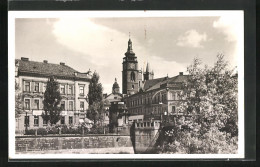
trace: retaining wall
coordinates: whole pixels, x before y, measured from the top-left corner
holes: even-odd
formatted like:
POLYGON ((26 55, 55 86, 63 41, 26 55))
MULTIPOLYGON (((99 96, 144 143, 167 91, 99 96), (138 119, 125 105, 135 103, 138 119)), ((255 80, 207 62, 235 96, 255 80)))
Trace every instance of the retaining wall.
POLYGON ((62 136, 48 136, 38 137, 16 136, 15 144, 15 148, 16 152, 21 152, 47 150, 51 150, 72 149, 77 149, 98 148, 102 148, 123 147, 132 147, 132 143, 130 139, 130 136, 126 135, 127 136, 117 135, 92 135, 90 136, 72 136, 68 137, 62 136))

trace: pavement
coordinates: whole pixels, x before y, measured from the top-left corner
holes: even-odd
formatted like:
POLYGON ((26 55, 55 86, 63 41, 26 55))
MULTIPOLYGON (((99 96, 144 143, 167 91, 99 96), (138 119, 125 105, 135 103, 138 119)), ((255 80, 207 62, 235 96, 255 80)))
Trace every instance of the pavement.
POLYGON ((134 152, 133 147, 115 147, 113 148, 98 148, 80 149, 70 149, 54 150, 50 150, 34 151, 20 152, 16 152, 16 154, 134 154, 134 152))

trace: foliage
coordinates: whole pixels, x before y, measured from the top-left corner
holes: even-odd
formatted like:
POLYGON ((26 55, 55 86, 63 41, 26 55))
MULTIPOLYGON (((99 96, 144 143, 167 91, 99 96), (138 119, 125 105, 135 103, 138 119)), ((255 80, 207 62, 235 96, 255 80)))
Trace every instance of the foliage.
POLYGON ((15 80, 15 118, 21 117, 19 116, 21 115, 23 111, 22 96, 20 92, 19 92, 20 90, 19 85, 15 80))
POLYGON ((184 153, 235 153, 237 150, 237 142, 238 130, 237 123, 238 119, 237 96, 238 91, 237 88, 237 76, 232 76, 233 70, 227 69, 228 63, 224 61, 224 55, 218 55, 214 67, 210 68, 206 65, 204 69, 200 67, 201 63, 199 59, 195 59, 192 65, 188 67, 189 76, 187 82, 183 84, 183 91, 180 97, 184 100, 178 110, 183 113, 188 114, 189 116, 177 118, 176 127, 170 131, 166 131, 166 136, 169 137, 164 144, 165 146, 163 152, 184 153))
POLYGON ((43 135, 41 136, 46 135, 47 135, 47 130, 44 128, 40 128, 38 129, 37 130, 37 135, 43 135))
POLYGON ((26 131, 25 130, 25 135, 35 135, 35 129, 30 129, 26 131))
POLYGON ((98 73, 94 72, 94 73, 91 79, 89 86, 88 101, 90 106, 91 105, 95 103, 95 102, 99 102, 102 101, 103 97, 102 90, 103 92, 103 88, 101 83, 99 83, 99 77, 98 73))
POLYGON ((54 127, 51 127, 47 128, 48 135, 49 134, 59 134, 58 128, 54 127))
POLYGON ((62 125, 61 128, 61 134, 80 134, 81 132, 80 128, 78 127, 66 126, 68 125, 62 125))
POLYGON ((104 120, 104 116, 105 112, 104 105, 103 101, 99 101, 101 102, 95 102, 91 105, 90 105, 88 110, 87 113, 87 118, 90 118, 88 119, 93 120, 95 125, 96 125, 97 122, 99 122, 99 123, 103 121, 104 120))
POLYGON ((90 128, 88 128, 84 127, 84 134, 104 134, 104 128, 105 128, 106 131, 108 129, 104 127, 102 126, 94 125, 90 128))
POLYGON ((49 81, 48 79, 46 90, 44 94, 44 98, 43 103, 44 107, 43 108, 44 112, 42 114, 42 118, 48 122, 48 120, 51 124, 56 124, 60 119, 61 108, 59 105, 62 98, 61 98, 59 90, 59 85, 57 81, 55 81, 54 77, 50 77, 49 81))
POLYGON ((102 122, 104 117, 103 117, 105 109, 104 111, 104 107, 103 96, 102 90, 103 91, 102 85, 103 84, 99 83, 99 76, 95 71, 91 79, 89 86, 88 100, 90 107, 89 105, 89 109, 87 112, 87 118, 94 121, 94 125, 95 124, 98 122, 102 122))

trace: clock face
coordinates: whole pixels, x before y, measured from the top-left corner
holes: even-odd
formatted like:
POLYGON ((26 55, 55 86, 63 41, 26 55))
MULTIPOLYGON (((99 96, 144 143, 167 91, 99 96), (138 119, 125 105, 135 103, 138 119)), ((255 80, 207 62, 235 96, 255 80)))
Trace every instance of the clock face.
POLYGON ((133 63, 129 64, 129 68, 132 69, 136 68, 135 67, 135 64, 131 64, 133 63))

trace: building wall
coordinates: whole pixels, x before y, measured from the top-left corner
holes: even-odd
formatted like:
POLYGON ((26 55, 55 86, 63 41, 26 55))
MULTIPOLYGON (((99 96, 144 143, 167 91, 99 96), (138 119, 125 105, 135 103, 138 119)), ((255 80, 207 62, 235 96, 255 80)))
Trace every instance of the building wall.
MULTIPOLYGON (((43 118, 42 120, 41 114, 43 110, 43 103, 45 88, 44 90, 44 85, 47 85, 48 78, 46 77, 19 76, 17 75, 16 80, 19 84, 19 91, 23 96, 22 101, 24 113, 17 119, 16 130, 25 130, 25 120, 26 112, 30 119, 28 128, 33 128, 44 127, 43 122, 43 118), (34 126, 34 116, 39 115, 39 126, 34 126), (30 83, 30 88, 29 92, 25 91, 25 82, 30 83), (25 103, 26 99, 30 100, 30 108, 26 110, 25 103), (39 92, 35 91, 35 83, 39 83, 39 92), (38 109, 34 103, 35 100, 39 100, 39 107, 38 109)), ((61 115, 65 117, 65 124, 69 124, 69 117, 72 117, 73 124, 78 124, 80 119, 84 119, 86 115, 86 111, 88 108, 88 104, 86 100, 86 97, 88 93, 88 88, 89 82, 85 81, 77 81, 65 79, 56 79, 60 86, 60 93, 61 91, 61 84, 65 89, 65 94, 61 93, 62 99, 65 103, 65 107, 61 114, 61 115), (80 93, 80 86, 84 86, 84 90, 82 96, 80 93), (73 107, 70 109, 69 105, 70 100, 73 104, 73 107), (84 104, 84 107, 81 109, 80 105, 81 100, 84 104), (73 92, 69 93, 69 85, 72 89, 73 92)), ((61 124, 60 120, 57 124, 61 124)))
POLYGON ((180 101, 182 101, 180 98, 181 90, 177 89, 170 90, 166 91, 166 90, 167 89, 163 88, 162 89, 158 89, 151 91, 136 94, 125 98, 128 111, 131 115, 141 115, 139 114, 146 115, 160 115, 164 113, 165 111, 169 113, 168 114, 172 113, 173 114, 177 112, 180 105, 180 101))

